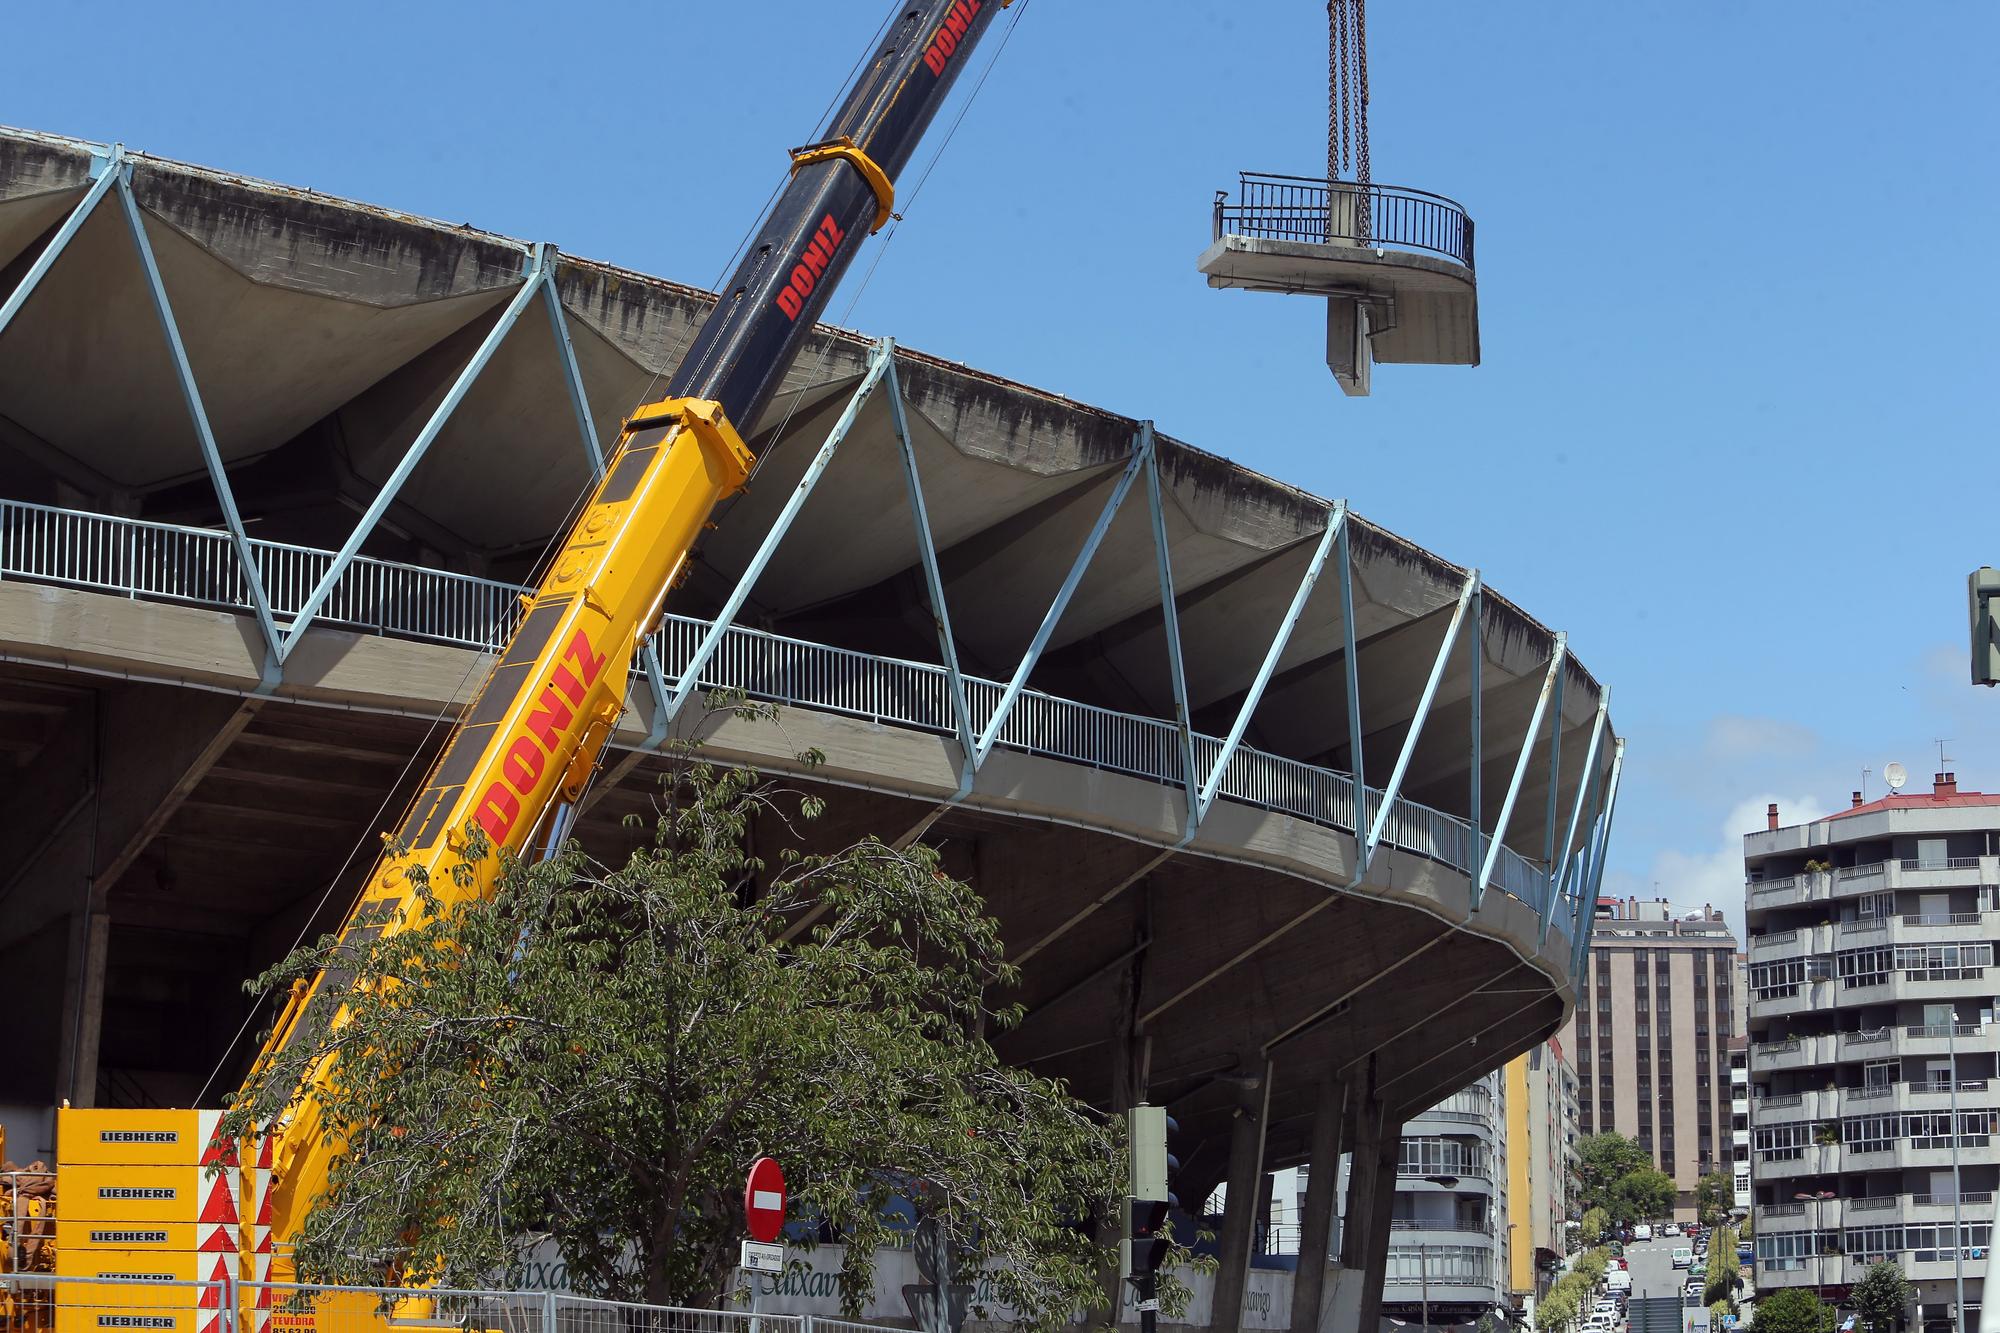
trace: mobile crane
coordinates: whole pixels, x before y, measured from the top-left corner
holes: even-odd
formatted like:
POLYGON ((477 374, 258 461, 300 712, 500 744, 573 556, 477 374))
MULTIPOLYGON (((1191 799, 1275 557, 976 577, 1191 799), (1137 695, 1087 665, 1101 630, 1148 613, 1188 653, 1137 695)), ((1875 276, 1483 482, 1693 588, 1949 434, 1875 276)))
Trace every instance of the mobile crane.
MULTIPOLYGON (((792 151, 789 177, 659 399, 633 411, 598 483, 558 546, 501 657, 462 716, 340 930, 342 943, 361 948, 418 920, 413 880, 422 879, 444 908, 492 891, 501 857, 555 841, 598 764, 627 697, 629 668, 718 503, 746 486, 755 458, 741 436, 769 402, 864 239, 893 216, 894 183, 987 28, 1011 0, 899 0, 874 53, 861 65, 820 142, 792 151), (474 856, 475 826, 494 852, 474 856)), ((157 1242, 201 1258, 191 1275, 210 1279, 212 1264, 236 1265, 261 1282, 292 1281, 288 1242, 326 1182, 337 1148, 322 1141, 319 1092, 335 1072, 323 1061, 300 1086, 288 1121, 238 1161, 235 1146, 208 1142, 216 1112, 64 1110, 59 1127, 58 1215, 81 1224, 58 1247, 58 1277, 131 1269, 133 1248, 157 1242), (225 1199, 212 1184, 219 1162, 267 1182, 225 1199)), ((300 1035, 340 1022, 351 975, 333 969, 292 990, 257 1060, 262 1069, 300 1035)))

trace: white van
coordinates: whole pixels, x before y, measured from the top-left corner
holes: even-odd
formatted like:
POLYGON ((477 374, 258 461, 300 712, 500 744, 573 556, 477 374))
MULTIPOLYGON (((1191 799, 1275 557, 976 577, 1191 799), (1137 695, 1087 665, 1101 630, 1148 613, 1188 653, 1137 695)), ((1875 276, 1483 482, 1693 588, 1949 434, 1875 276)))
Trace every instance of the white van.
POLYGON ((1605 1289, 1609 1292, 1629 1292, 1632 1286, 1632 1275, 1628 1270, 1618 1269, 1607 1272, 1604 1279, 1605 1289))
POLYGON ((1650 1241, 1653 1237, 1653 1230, 1650 1224, 1640 1223, 1633 1228, 1633 1237, 1635 1241, 1650 1241))
POLYGON ((1673 1269, 1683 1269, 1691 1267, 1693 1262, 1693 1254, 1691 1248, 1684 1246, 1680 1246, 1673 1249, 1671 1258, 1673 1269))

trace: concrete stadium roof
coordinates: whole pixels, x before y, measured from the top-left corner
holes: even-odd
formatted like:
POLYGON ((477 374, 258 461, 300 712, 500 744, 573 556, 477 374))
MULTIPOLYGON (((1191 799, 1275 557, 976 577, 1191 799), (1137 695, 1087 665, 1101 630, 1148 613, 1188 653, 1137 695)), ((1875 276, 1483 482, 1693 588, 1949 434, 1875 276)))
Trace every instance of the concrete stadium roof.
MULTIPOLYGON (((1571 1002, 1561 945, 1539 945, 1519 903, 1491 892, 1475 918, 1463 880, 1403 857, 1300 929, 1352 864, 1352 839, 1226 800, 1190 853, 1158 866, 1155 848, 1174 845, 1173 790, 1054 759, 1006 753, 933 833, 960 848, 954 868, 1014 895, 999 912, 1012 944, 1038 950, 1022 995, 1033 1016, 1007 1049, 1108 1097, 1100 1023, 1134 947, 1127 900, 1073 928, 1078 898, 1142 873, 1150 965, 1139 1005, 1175 1006, 1154 1070, 1193 1080, 1226 1136, 1230 1070, 1280 1035, 1311 1065, 1387 1048, 1404 1062, 1402 1094, 1489 1068, 1511 1050, 1475 1042, 1514 1009, 1487 1011, 1471 978, 1547 999, 1522 1022, 1552 1032, 1571 1002), (1352 999, 1347 978, 1383 975, 1450 936, 1451 946, 1370 998, 1352 999), (1227 973, 1230 982, 1180 1004, 1189 984, 1227 973)), ((132 747, 169 743, 144 722, 164 707, 188 715, 179 782, 134 798, 135 858, 150 887, 111 894, 113 921, 241 937, 249 965, 314 918, 312 900, 430 734, 421 721, 455 705, 477 653, 317 627, 276 686, 260 685, 244 616, 0 583, 0 749, 26 798, 53 803, 68 787, 38 779, 78 717, 131 718, 132 747), (120 673, 244 696, 244 705, 176 704, 155 685, 87 687, 77 672, 120 673)), ((133 155, 132 190, 242 514, 256 538, 336 550, 525 279, 533 244, 145 155, 133 155)), ((110 202, 93 212, 0 339, 0 498, 179 524, 218 527, 221 517, 125 219, 110 202)), ((1131 451, 1138 422, 932 356, 899 348, 897 361, 959 651, 967 672, 1003 681, 1015 667, 1131 451)), ((370 556, 521 582, 593 474, 568 399, 553 322, 531 311, 511 331, 362 549, 370 556)), ((1384 781, 1400 752, 1469 570, 1383 528, 1351 522, 1356 663, 1345 661, 1337 578, 1319 580, 1246 736, 1262 751, 1384 781), (1349 734, 1345 696, 1350 670, 1359 681, 1361 734, 1349 734)), ((1156 450, 1194 730, 1220 737, 1237 714, 1328 519, 1331 503, 1164 436, 1156 450)), ((796 638, 919 663, 939 659, 886 398, 876 394, 755 590, 741 623, 796 638)), ((1175 715, 1150 518, 1136 501, 1120 510, 1029 684, 1060 698, 1160 719, 1175 715)), ((669 610, 712 616, 863 373, 872 339, 822 326, 765 418, 745 432, 762 460, 754 485, 721 516, 669 610)), ((563 255, 554 278, 601 445, 673 364, 713 298, 699 289, 563 255)), ((1482 828, 1497 823, 1558 636, 1503 596, 1486 590, 1479 627, 1482 828)), ((0 129, 0 301, 12 291, 90 186, 100 145, 0 129)), ((916 827, 953 785, 950 742, 823 718, 835 781, 863 790, 862 828, 916 827)), ((1611 736, 1584 772, 1602 687, 1573 656, 1564 662, 1558 791, 1549 799, 1546 728, 1535 739, 1506 840, 1531 861, 1611 764, 1611 736)), ((1458 817, 1469 814, 1473 677, 1461 642, 1412 756, 1403 797, 1458 817)), ((601 838, 648 799, 622 790, 592 814, 601 838)), ((720 737, 723 753, 764 760, 753 741, 720 737)))

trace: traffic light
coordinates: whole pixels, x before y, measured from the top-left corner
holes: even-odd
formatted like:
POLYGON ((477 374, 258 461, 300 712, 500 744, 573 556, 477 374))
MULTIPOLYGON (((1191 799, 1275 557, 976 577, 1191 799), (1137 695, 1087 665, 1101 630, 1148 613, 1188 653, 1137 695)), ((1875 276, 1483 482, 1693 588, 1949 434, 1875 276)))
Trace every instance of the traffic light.
POLYGON ((1140 1105, 1128 1110, 1128 1195, 1134 1199, 1157 1200, 1179 1203, 1170 1190, 1171 1178, 1180 1166, 1169 1150, 1169 1137, 1179 1129, 1162 1106, 1140 1105))
POLYGON ((1996 626, 1992 601, 2000 595, 2000 571, 1990 567, 1982 567, 1968 576, 1968 594, 1972 683, 1991 687, 2000 683, 2000 626, 1996 626))
POLYGON ((1157 1274, 1171 1247, 1169 1228, 1171 1209, 1178 1202, 1169 1186, 1180 1165, 1169 1150, 1169 1139, 1178 1127, 1161 1106, 1140 1105, 1128 1110, 1128 1189, 1126 1227, 1121 1266, 1126 1279, 1134 1287, 1143 1330, 1151 1330, 1157 1308, 1157 1274))

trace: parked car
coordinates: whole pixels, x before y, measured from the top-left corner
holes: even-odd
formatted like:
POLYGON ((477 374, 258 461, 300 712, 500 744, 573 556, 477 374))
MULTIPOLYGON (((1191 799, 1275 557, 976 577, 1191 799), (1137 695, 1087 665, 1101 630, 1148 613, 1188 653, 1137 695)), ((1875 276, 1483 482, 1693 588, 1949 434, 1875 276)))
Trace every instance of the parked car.
POLYGON ((1680 1227, 1676 1223, 1668 1222, 1661 1228, 1660 1235, 1667 1237, 1678 1237, 1681 1233, 1680 1227))
POLYGON ((1672 1266, 1676 1269, 1685 1269, 1692 1267, 1693 1257, 1692 1250, 1684 1246, 1674 1247, 1672 1254, 1672 1266))
POLYGON ((1650 1224, 1640 1223, 1632 1228, 1632 1238, 1636 1241, 1644 1242, 1653 1240, 1653 1230, 1650 1224))

